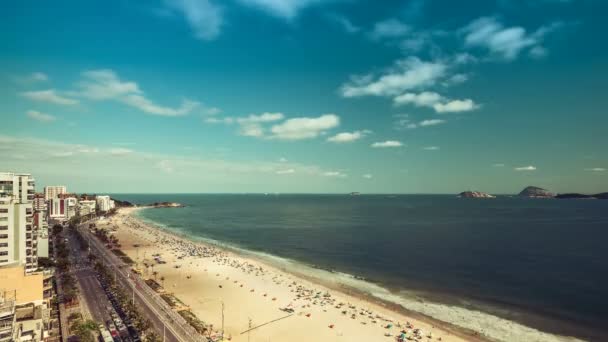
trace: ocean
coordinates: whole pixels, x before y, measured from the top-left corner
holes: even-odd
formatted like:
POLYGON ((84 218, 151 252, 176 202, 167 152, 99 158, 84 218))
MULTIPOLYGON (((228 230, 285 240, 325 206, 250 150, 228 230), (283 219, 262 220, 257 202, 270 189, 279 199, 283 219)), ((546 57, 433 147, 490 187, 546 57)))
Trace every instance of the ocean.
POLYGON ((114 194, 114 198, 140 204, 163 201, 184 203, 185 208, 146 209, 140 212, 141 217, 162 227, 191 237, 226 245, 273 259, 289 261, 289 267, 302 267, 325 276, 343 279, 345 283, 375 296, 454 324, 481 330, 499 339, 531 340, 515 322, 543 331, 594 341, 608 341, 608 200, 582 200, 530 199, 505 196, 494 199, 462 199, 452 195, 330 195, 144 194, 114 194))

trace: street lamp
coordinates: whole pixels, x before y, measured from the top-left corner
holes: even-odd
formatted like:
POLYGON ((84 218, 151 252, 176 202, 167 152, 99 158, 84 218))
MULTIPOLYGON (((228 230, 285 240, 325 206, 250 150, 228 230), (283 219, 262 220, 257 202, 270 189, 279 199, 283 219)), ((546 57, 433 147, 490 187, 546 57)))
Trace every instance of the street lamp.
POLYGON ((204 304, 206 302, 215 301, 219 301, 221 304, 222 311, 221 312, 221 319, 222 317, 221 326, 221 337, 223 341, 224 339, 224 312, 225 306, 224 301, 220 298, 206 298, 208 299, 198 300, 200 304, 204 304))

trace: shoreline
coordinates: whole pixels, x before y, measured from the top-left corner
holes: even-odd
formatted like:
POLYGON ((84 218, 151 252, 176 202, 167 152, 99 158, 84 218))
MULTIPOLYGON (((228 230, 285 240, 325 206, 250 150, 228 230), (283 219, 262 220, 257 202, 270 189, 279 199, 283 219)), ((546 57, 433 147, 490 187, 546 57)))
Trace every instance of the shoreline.
MULTIPOLYGON (((129 218, 144 228, 139 231, 150 230, 152 235, 166 239, 176 239, 181 244, 217 249, 223 254, 222 258, 233 258, 238 259, 242 262, 258 265, 273 274, 282 274, 286 277, 296 279, 294 283, 304 283, 308 286, 319 288, 347 302, 357 302, 359 306, 374 309, 365 309, 376 312, 382 312, 381 318, 387 316, 386 322, 393 322, 388 324, 411 322, 417 327, 423 326, 425 334, 428 330, 433 330, 433 340, 441 336, 443 341, 490 341, 494 339, 481 334, 484 328, 479 331, 459 326, 404 307, 403 304, 387 299, 380 298, 372 293, 340 282, 339 279, 330 280, 306 273, 296 268, 289 268, 290 260, 283 262, 274 262, 260 256, 255 252, 240 249, 235 247, 194 238, 164 228, 137 215, 140 210, 147 209, 143 207, 128 209, 121 209, 116 218, 129 218), (396 321, 387 317, 398 317, 396 321)), ((177 297, 192 308, 202 321, 209 321, 204 316, 205 312, 197 312, 197 305, 193 304, 187 290, 182 291, 174 284, 174 292, 177 297)), ((126 241, 139 244, 143 241, 136 239, 126 226, 116 222, 117 234, 121 242, 126 241)), ((553 335, 553 339, 539 338, 549 334, 538 332, 541 336, 533 340, 544 341, 577 340, 573 338, 553 335)), ((376 330, 376 339, 395 340, 398 330, 391 329, 391 339, 378 334, 387 330, 376 330)), ((135 260, 139 255, 139 251, 135 251, 124 243, 122 249, 135 260)), ((294 340, 292 335, 280 336, 294 340)), ((518 335, 510 335, 510 339, 517 338, 518 335)), ((319 272, 333 273, 324 269, 319 272)), ((202 270, 190 269, 192 273, 202 270)))

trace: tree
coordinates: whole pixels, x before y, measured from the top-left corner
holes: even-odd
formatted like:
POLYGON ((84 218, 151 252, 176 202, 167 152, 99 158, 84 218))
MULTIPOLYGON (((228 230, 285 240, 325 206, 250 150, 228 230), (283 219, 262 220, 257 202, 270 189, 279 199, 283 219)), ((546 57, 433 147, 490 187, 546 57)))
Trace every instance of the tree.
POLYGON ((153 271, 152 273, 154 277, 155 282, 157 279, 158 272, 157 271, 153 271))
POLYGON ((52 228, 52 235, 55 236, 63 231, 63 226, 59 224, 55 224, 52 228))
POLYGON ((149 333, 148 333, 145 339, 146 342, 161 342, 162 339, 161 338, 159 335, 152 331, 149 333))
POLYGON ((70 326, 70 330, 78 337, 79 341, 84 342, 95 342, 95 338, 93 334, 93 331, 97 330, 97 325, 95 321, 89 320, 82 322, 80 319, 70 326))
POLYGON ((162 287, 164 288, 164 284, 165 278, 164 276, 161 276, 160 279, 162 283, 162 287))

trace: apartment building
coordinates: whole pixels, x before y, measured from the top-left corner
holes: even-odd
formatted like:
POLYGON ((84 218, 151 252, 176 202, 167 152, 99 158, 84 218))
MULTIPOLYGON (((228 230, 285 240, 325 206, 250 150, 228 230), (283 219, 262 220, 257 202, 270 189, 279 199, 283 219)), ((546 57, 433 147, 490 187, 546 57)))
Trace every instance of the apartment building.
POLYGON ((0 172, 0 268, 10 266, 25 266, 25 272, 34 272, 37 268, 37 231, 33 221, 33 206, 35 181, 30 174, 23 174, 4 172, 0 172))
POLYGON ((51 199, 59 197, 59 195, 68 193, 67 192, 67 190, 66 186, 46 186, 44 189, 44 197, 46 201, 50 200, 51 199))
POLYGON ((6 342, 10 341, 21 342, 29 341, 34 342, 43 341, 47 337, 50 320, 50 302, 44 295, 45 287, 45 280, 49 280, 51 275, 40 272, 26 274, 22 266, 0 268, 0 342, 6 342))
POLYGON ((115 205, 113 200, 111 200, 110 196, 106 195, 98 195, 100 196, 96 196, 97 208, 102 212, 106 212, 113 208, 114 208, 115 205))

